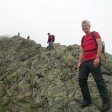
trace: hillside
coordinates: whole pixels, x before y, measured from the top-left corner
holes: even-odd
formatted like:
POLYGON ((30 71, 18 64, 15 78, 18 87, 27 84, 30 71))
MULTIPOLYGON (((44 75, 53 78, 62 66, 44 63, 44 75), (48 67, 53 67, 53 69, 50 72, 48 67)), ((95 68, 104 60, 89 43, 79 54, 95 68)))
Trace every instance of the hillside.
MULTIPOLYGON (((35 42, 34 41, 25 39, 21 37, 13 36, 15 37, 9 38, 1 38, 0 41, 0 112, 100 112, 100 108, 102 103, 95 83, 92 76, 90 74, 88 82, 93 102, 91 106, 87 107, 88 108, 81 109, 77 100, 82 99, 82 96, 79 87, 77 79, 78 77, 78 70, 76 69, 76 65, 79 53, 79 46, 75 44, 74 45, 64 46, 66 45, 61 45, 58 43, 54 45, 55 50, 51 51, 48 51, 48 49, 35 42)), ((107 85, 110 97, 111 97, 111 105, 112 103, 112 55, 106 53, 106 57, 107 59, 106 60, 102 54, 102 70, 103 76, 107 85)), ((112 112, 112 105, 110 111, 111 112, 112 112)))

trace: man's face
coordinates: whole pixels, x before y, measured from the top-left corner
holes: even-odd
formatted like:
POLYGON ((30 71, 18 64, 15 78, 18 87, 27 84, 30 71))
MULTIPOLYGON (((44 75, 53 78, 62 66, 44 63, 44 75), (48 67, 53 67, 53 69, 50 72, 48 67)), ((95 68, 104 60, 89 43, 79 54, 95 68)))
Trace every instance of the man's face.
POLYGON ((86 24, 88 23, 83 23, 82 26, 82 30, 86 33, 90 32, 90 25, 86 24))

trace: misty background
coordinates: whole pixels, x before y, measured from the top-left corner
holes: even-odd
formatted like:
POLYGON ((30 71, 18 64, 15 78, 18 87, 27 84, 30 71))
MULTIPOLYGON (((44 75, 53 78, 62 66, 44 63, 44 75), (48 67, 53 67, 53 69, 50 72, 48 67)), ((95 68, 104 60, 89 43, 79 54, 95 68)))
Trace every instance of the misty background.
POLYGON ((80 45, 80 43, 81 39, 84 34, 82 30, 81 25, 82 20, 89 20, 91 23, 91 31, 97 31, 101 35, 102 39, 105 43, 106 47, 106 52, 112 54, 112 16, 111 12, 112 8, 112 0, 60 0, 0 0, 0 34, 1 36, 6 35, 10 36, 17 35, 19 32, 21 37, 27 38, 28 34, 31 38, 31 40, 33 40, 45 47, 47 46, 47 38, 48 38, 47 34, 48 32, 56 36, 56 43, 59 43, 63 45, 71 45, 76 44, 80 45))

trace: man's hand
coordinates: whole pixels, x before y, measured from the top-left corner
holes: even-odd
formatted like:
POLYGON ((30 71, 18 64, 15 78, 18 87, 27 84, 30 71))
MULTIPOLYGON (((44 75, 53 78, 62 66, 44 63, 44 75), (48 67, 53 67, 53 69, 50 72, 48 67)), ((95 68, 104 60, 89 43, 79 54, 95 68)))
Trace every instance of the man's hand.
POLYGON ((100 59, 98 56, 97 58, 95 58, 93 65, 96 67, 99 65, 100 59))
POLYGON ((79 69, 81 64, 79 61, 77 64, 77 68, 79 69))

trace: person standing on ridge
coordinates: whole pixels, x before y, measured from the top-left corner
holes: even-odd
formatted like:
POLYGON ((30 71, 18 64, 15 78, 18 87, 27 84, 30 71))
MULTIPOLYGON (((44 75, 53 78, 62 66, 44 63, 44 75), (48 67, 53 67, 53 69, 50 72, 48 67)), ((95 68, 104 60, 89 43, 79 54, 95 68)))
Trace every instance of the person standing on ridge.
POLYGON ((50 34, 49 32, 48 35, 48 42, 47 40, 48 46, 49 51, 50 50, 54 50, 54 46, 53 45, 55 38, 55 36, 50 34))
POLYGON ((29 41, 30 37, 29 34, 27 38, 29 41))
POLYGON ((20 37, 20 33, 19 32, 17 36, 20 37))
POLYGON ((82 94, 83 98, 83 102, 81 103, 81 107, 85 107, 89 106, 92 102, 88 86, 87 81, 89 73, 91 73, 93 76, 95 82, 96 82, 103 104, 102 107, 102 112, 104 112, 108 110, 109 110, 110 104, 110 99, 108 95, 107 88, 102 75, 101 70, 101 61, 100 63, 102 48, 102 43, 101 38, 98 32, 94 32, 95 37, 97 44, 97 48, 94 41, 92 38, 92 32, 90 30, 91 25, 89 21, 88 20, 84 20, 83 22, 82 20, 82 30, 84 31, 85 35, 83 37, 83 41, 81 41, 81 48, 80 46, 81 51, 79 57, 77 67, 79 70, 79 76, 78 81, 79 79, 79 84, 82 94))

